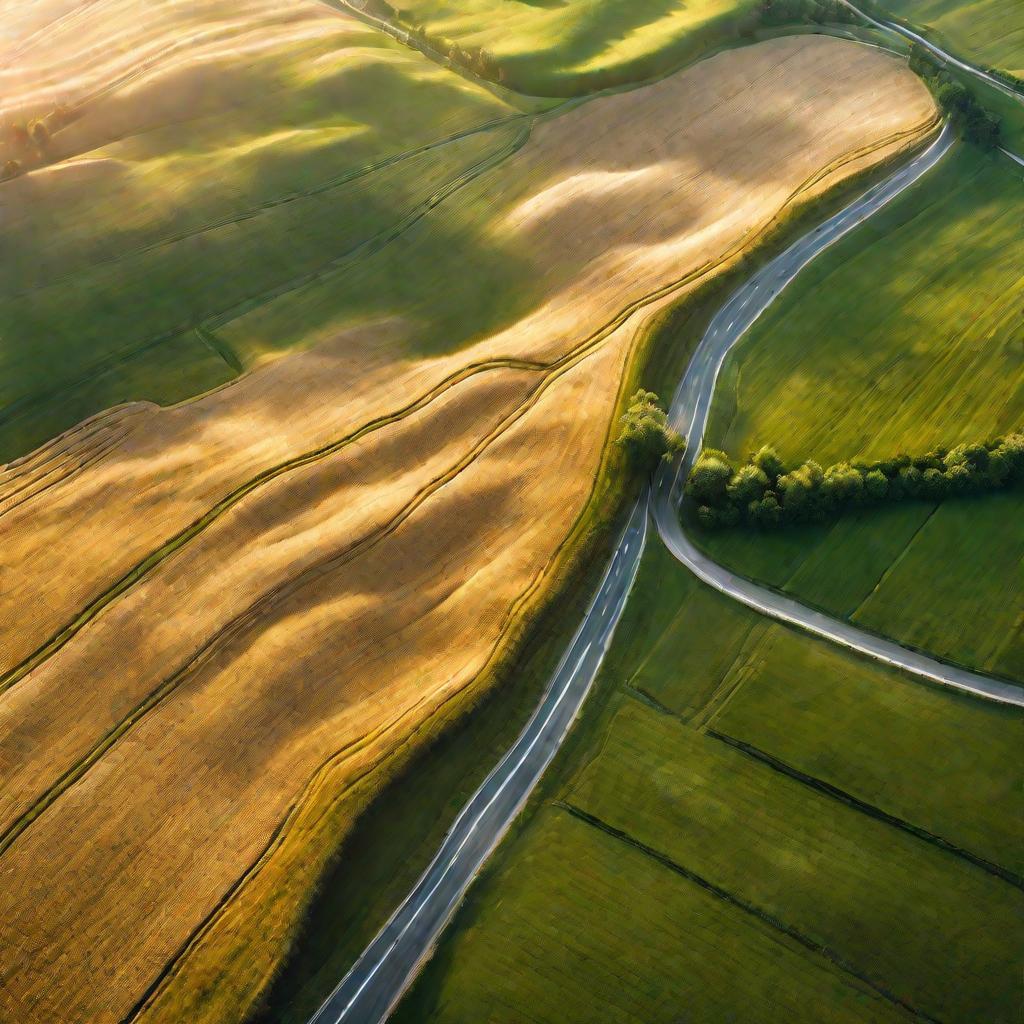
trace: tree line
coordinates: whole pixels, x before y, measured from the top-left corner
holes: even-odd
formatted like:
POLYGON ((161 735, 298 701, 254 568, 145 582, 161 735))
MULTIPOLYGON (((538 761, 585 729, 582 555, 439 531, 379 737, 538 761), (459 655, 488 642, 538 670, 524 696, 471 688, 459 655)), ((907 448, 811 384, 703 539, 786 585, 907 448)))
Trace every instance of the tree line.
POLYGON ((964 443, 950 449, 939 448, 919 456, 904 454, 875 462, 845 461, 824 468, 810 460, 794 468, 787 467, 774 448, 767 446, 750 455, 746 463, 735 469, 725 452, 704 448, 687 478, 685 493, 695 506, 698 523, 708 529, 746 525, 769 529, 794 524, 827 522, 852 509, 907 500, 939 501, 945 497, 994 491, 1024 481, 1024 433, 1017 432, 982 443, 964 443))
POLYGON ((759 11, 761 23, 767 26, 776 26, 804 22, 841 24, 846 23, 853 24, 861 22, 859 15, 852 9, 838 0, 761 0, 759 11))
POLYGON ((910 47, 909 65, 911 70, 923 78, 932 90, 939 105, 962 137, 986 150, 998 147, 1001 135, 1001 120, 983 106, 969 89, 949 75, 926 48, 914 42, 910 47))

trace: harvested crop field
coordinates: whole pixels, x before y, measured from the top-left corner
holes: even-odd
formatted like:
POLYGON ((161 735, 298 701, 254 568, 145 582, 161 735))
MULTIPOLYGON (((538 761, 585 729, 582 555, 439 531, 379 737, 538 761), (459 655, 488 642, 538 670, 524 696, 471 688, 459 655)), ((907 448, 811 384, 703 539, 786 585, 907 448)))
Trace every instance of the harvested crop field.
POLYGON ((236 351, 265 352, 283 340, 305 351, 265 361, 230 385, 170 409, 137 402, 98 416, 8 468, 0 480, 6 585, 2 605, 0 871, 0 946, 18 951, 0 964, 0 1015, 23 1022, 237 1020, 266 983, 327 856, 400 752, 426 738, 472 686, 549 584, 565 541, 587 508, 632 342, 651 314, 755 239, 786 205, 922 138, 935 122, 929 94, 896 60, 850 43, 803 36, 724 54, 654 86, 601 99, 529 126, 526 136, 435 203, 381 248, 253 297, 215 323, 216 339, 236 351), (467 257, 494 247, 518 257, 507 279, 496 261, 466 275, 467 257))

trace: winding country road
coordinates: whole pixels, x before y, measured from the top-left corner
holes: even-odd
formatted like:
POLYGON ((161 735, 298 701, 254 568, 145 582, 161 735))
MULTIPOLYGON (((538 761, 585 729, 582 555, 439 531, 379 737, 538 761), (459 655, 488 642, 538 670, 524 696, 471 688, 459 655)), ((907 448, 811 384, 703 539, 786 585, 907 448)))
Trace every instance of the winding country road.
POLYGON ((671 423, 687 440, 687 456, 658 474, 651 496, 651 510, 661 538, 675 557, 709 586, 765 615, 932 682, 998 702, 1024 707, 1024 688, 947 664, 809 608, 797 601, 731 572, 701 552, 682 528, 678 513, 679 488, 700 448, 717 378, 727 354, 791 280, 823 251, 867 219, 929 171, 947 154, 955 141, 948 123, 938 138, 914 160, 796 242, 747 280, 716 314, 698 346, 673 397, 669 413, 671 423))
POLYGON ((937 164, 955 143, 948 124, 931 145, 907 164, 786 249, 739 288, 712 320, 673 397, 669 416, 688 441, 688 457, 658 474, 652 490, 637 501, 596 595, 556 671, 537 711, 512 747, 463 809, 430 865, 405 900, 311 1020, 311 1024, 380 1024, 388 1015, 428 954, 475 876, 526 801, 563 740, 589 692, 626 603, 643 552, 650 512, 668 549, 705 583, 762 613, 923 678, 992 700, 1024 707, 1024 689, 941 663, 803 606, 796 601, 729 572, 699 551, 682 531, 676 507, 677 487, 701 441, 717 376, 726 355, 771 302, 810 261, 913 184, 937 164))
POLYGON ((957 58, 926 38, 898 22, 883 21, 875 18, 868 14, 849 0, 842 0, 846 7, 853 11, 866 22, 883 31, 897 34, 924 47, 932 54, 943 62, 975 77, 998 89, 1006 95, 1024 104, 1024 95, 1006 82, 975 65, 957 58))

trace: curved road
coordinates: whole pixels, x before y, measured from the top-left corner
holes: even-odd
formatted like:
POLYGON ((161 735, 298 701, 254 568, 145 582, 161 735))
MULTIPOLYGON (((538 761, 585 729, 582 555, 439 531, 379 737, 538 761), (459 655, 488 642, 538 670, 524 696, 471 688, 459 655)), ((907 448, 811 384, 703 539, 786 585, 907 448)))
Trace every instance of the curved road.
POLYGON ((670 422, 687 440, 686 457, 658 473, 651 497, 651 508, 660 536, 673 555, 705 583, 761 613, 928 680, 987 699, 1024 707, 1024 688, 946 664, 811 608, 727 570, 699 550, 682 529, 678 513, 679 488, 700 448, 717 378, 727 354, 791 280, 814 258, 892 200, 936 165, 951 148, 955 139, 948 123, 935 141, 915 159, 786 249, 741 285, 711 321, 674 394, 669 411, 670 422))
MULTIPOLYGON (((797 602, 728 572, 698 551, 682 531, 675 506, 678 483, 688 468, 688 459, 657 474, 653 491, 637 501, 596 595, 554 675, 538 709, 517 740, 462 810, 430 865, 398 909, 311 1020, 310 1024, 377 1024, 387 1017, 428 954, 475 876, 522 807, 561 744, 590 689, 619 620, 637 572, 647 533, 650 510, 663 540, 676 557, 707 584, 765 614, 922 677, 993 700, 1024 706, 1024 689, 946 665, 807 608, 797 602)), ((688 440, 688 452, 698 451, 717 375, 727 352, 797 273, 818 254, 877 211, 934 167, 951 148, 954 137, 948 125, 923 153, 788 248, 739 288, 713 319, 672 399, 671 418, 688 440)))
POLYGON ((1024 95, 1006 82, 975 65, 955 57, 926 38, 897 22, 881 21, 871 16, 848 0, 843 0, 844 4, 867 22, 876 28, 900 35, 921 45, 943 62, 982 80, 1019 102, 1024 103, 1024 95))
POLYGON ((311 1024, 374 1024, 385 1019, 435 942, 473 878, 516 816, 564 739, 590 689, 619 620, 638 569, 647 533, 647 495, 636 505, 582 623, 559 664, 536 712, 516 741, 460 813, 430 865, 399 908, 311 1020, 311 1024))

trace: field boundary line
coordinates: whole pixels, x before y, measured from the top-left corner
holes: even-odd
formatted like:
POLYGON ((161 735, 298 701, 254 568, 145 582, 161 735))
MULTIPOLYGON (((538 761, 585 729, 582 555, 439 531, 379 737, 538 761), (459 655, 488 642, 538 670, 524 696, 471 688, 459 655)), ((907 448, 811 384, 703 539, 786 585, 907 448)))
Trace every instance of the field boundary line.
POLYGON ((826 781, 803 772, 769 753, 747 742, 709 728, 705 734, 731 747, 777 772, 802 784, 867 816, 905 832, 920 840, 968 862, 983 871, 1024 892, 1024 879, 1013 871, 955 844, 939 835, 883 810, 826 781))
POLYGON ((872 980, 870 976, 830 947, 821 943, 763 909, 722 887, 624 831, 607 823, 576 805, 561 801, 554 801, 553 805, 593 828, 631 847, 714 896, 786 936, 811 952, 821 957, 914 1018, 933 1024, 943 1024, 939 1020, 920 1010, 885 986, 872 980))
POLYGON ((724 669, 720 678, 701 706, 694 708, 687 716, 676 716, 699 732, 705 732, 720 712, 747 680, 753 671, 751 663, 770 631, 770 625, 760 618, 751 623, 739 641, 735 655, 724 669))
POLYGON ((662 715, 668 716, 678 720, 679 716, 670 708, 662 703, 642 687, 630 682, 624 682, 621 688, 626 695, 662 715))
POLYGON ((849 621, 853 622, 866 603, 875 595, 908 554, 913 544, 925 528, 932 520, 944 503, 942 500, 934 503, 930 512, 925 516, 909 538, 901 551, 883 570, 872 587, 860 600, 847 617, 849 621))

